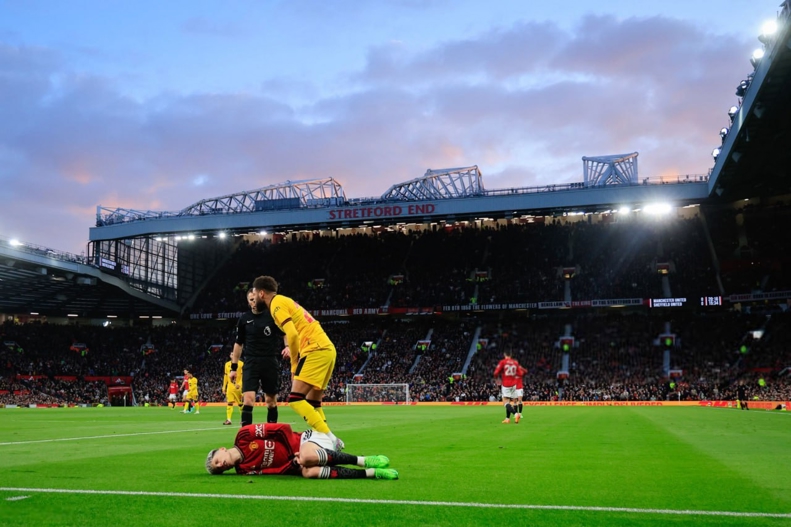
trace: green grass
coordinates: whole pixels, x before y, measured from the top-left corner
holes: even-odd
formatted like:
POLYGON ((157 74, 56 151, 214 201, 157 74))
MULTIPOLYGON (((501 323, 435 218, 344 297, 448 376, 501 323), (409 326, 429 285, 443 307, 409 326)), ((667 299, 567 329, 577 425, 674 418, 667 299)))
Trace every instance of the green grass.
MULTIPOLYGON (((232 445, 237 428, 220 425, 226 414, 221 407, 204 408, 200 415, 184 415, 166 408, 138 408, 0 409, 0 487, 50 490, 0 490, 0 524, 5 526, 50 525, 216 525, 225 524, 338 526, 399 525, 433 526, 500 525, 790 525, 791 518, 659 513, 648 509, 791 514, 791 413, 686 407, 526 407, 521 424, 502 425, 503 412, 498 406, 367 406, 326 408, 332 429, 345 440, 349 454, 386 454, 402 478, 397 481, 355 480, 332 481, 270 476, 208 476, 202 465, 209 448, 232 445), (642 509, 633 512, 528 508, 523 506, 605 507, 642 509), (58 493, 53 490, 118 491, 185 494, 114 495, 103 493, 58 493), (289 497, 318 497, 334 501, 297 501, 289 497)), ((280 420, 304 429, 290 409, 281 406, 280 420)), ((256 416, 263 419, 266 409, 256 408, 256 416)))

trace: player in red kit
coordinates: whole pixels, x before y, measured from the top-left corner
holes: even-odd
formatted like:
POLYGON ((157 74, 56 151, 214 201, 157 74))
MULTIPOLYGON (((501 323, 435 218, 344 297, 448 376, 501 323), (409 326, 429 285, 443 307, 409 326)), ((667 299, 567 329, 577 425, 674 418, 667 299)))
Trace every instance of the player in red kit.
POLYGON ((178 400, 179 385, 175 379, 172 379, 169 386, 168 405, 173 409, 174 409, 178 400))
POLYGON ((519 422, 520 417, 514 405, 517 399, 517 380, 519 377, 519 370, 521 367, 517 360, 513 359, 511 351, 504 351, 504 357, 498 364, 494 372, 494 377, 501 386, 502 398, 506 411, 506 419, 501 422, 505 424, 510 423, 510 418, 511 414, 515 414, 515 423, 519 422))
POLYGON ((220 474, 231 468, 235 468, 237 474, 256 475, 301 475, 306 478, 321 479, 352 479, 357 478, 398 479, 398 472, 389 468, 389 459, 385 456, 374 456, 360 457, 333 450, 335 442, 326 434, 310 430, 300 433, 294 432, 289 424, 281 423, 250 424, 241 428, 237 434, 234 447, 230 449, 222 447, 209 452, 205 465, 209 474, 220 474), (337 465, 354 465, 365 468, 359 469, 342 467, 337 465))
POLYGON ((523 402, 524 392, 523 380, 523 376, 527 374, 529 371, 520 365, 517 372, 516 391, 517 398, 517 402, 515 418, 515 423, 518 424, 522 417, 523 402))

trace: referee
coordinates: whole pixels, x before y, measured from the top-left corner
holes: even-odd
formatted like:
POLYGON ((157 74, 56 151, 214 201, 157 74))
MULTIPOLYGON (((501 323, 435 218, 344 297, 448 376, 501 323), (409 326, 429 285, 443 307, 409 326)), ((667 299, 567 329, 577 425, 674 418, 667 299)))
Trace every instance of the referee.
POLYGON ((281 363, 281 356, 288 356, 288 351, 284 347, 284 333, 278 329, 268 309, 261 311, 256 310, 256 299, 251 289, 247 294, 247 300, 251 310, 240 317, 237 325, 235 342, 231 358, 231 371, 228 378, 234 380, 242 351, 244 351, 245 357, 242 379, 243 405, 241 412, 241 426, 253 424, 253 411, 256 393, 261 388, 265 395, 265 400, 268 410, 267 423, 276 423, 278 418, 277 395, 280 389, 281 363))

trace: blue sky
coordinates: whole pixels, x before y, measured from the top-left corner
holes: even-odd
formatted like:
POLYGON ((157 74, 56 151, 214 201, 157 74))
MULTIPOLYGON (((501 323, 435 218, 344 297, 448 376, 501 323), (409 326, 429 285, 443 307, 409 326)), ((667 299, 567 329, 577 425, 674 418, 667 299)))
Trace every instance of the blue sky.
POLYGON ((562 2, 437 0, 347 1, 73 1, 0 0, 0 197, 5 205, 0 216, 0 236, 78 253, 84 250, 97 205, 148 210, 179 210, 198 200, 291 180, 335 177, 350 197, 379 196, 393 184, 423 175, 426 169, 479 165, 487 189, 581 181, 582 157, 638 151, 641 178, 704 173, 713 165, 711 155, 739 81, 752 71, 749 59, 762 23, 776 15, 778 0, 663 1, 657 2, 567 0, 562 2))

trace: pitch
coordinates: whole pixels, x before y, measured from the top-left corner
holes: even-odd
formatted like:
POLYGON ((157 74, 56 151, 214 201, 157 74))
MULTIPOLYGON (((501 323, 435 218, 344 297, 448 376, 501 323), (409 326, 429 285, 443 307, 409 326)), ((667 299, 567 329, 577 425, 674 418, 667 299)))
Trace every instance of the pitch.
MULTIPOLYGON (((619 407, 526 407, 520 424, 503 425, 500 406, 338 406, 325 409, 334 429, 354 454, 386 454, 400 474, 399 481, 353 480, 332 481, 270 476, 208 476, 202 465, 209 448, 232 445, 236 427, 223 427, 224 407, 207 408, 198 415, 184 415, 166 408, 73 408, 0 410, 0 515, 3 525, 109 525, 117 523, 148 525, 217 525, 224 522, 301 526, 309 517, 312 525, 658 525, 786 525, 791 523, 791 413, 689 407, 671 408, 619 407)), ((279 416, 300 431, 305 426, 285 407, 279 416)))

